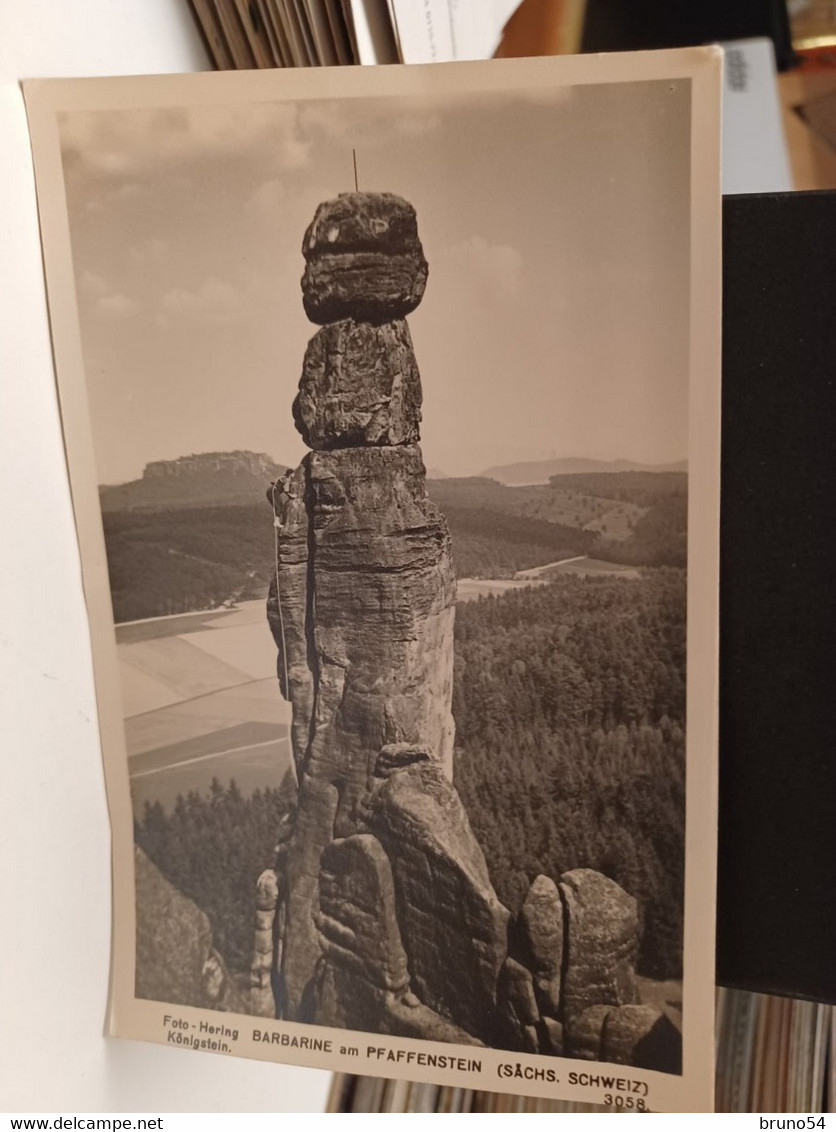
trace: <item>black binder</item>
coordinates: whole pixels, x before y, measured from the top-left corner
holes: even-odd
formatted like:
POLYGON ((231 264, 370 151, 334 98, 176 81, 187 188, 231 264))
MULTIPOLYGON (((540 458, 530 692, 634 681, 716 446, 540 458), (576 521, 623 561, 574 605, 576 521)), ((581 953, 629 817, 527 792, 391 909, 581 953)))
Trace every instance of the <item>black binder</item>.
POLYGON ((836 1002, 836 192, 729 197, 724 200, 723 400, 721 586, 720 799, 717 978, 722 985, 836 1002))
POLYGON ((585 52, 619 51, 692 46, 715 42, 768 36, 773 41, 778 69, 785 70, 796 62, 791 41, 791 32, 786 0, 625 0, 588 0, 585 12, 581 50, 585 52))

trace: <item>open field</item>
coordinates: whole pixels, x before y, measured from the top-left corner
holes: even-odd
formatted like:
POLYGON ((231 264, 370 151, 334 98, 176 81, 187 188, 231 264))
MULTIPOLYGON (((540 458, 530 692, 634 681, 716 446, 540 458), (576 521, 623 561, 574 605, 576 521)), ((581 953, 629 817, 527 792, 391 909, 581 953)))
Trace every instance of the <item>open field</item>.
POLYGON ((290 763, 288 728, 291 710, 280 696, 275 674, 276 651, 266 622, 264 604, 255 600, 233 609, 160 618, 116 626, 131 786, 135 809, 140 813, 146 801, 159 801, 170 810, 179 793, 207 792, 214 776, 225 786, 233 777, 243 793, 279 785, 290 763))
POLYGON ((457 580, 457 599, 458 603, 472 601, 484 596, 501 594, 509 591, 522 589, 547 582, 547 578, 521 578, 499 579, 461 578, 457 580))

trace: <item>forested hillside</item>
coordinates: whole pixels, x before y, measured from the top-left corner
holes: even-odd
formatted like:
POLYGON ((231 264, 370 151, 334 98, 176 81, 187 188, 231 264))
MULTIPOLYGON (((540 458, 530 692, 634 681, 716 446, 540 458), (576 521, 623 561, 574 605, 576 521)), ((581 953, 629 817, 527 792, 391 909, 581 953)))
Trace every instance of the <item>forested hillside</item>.
POLYGON ((572 482, 583 477, 564 476, 566 483, 556 486, 549 484, 536 484, 524 486, 507 486, 495 480, 481 477, 427 481, 428 493, 446 515, 452 509, 464 507, 538 520, 598 534, 603 528, 609 537, 618 537, 622 528, 635 521, 643 512, 643 508, 630 501, 587 492, 582 485, 572 482))
POLYGON ((678 977, 681 965, 684 798, 684 741, 685 579, 682 570, 649 570, 640 581, 559 576, 549 586, 505 593, 457 609, 454 711, 457 727, 455 780, 484 850, 498 895, 512 908, 518 905, 531 879, 540 872, 553 876, 572 868, 591 867, 610 875, 639 900, 645 928, 641 972, 656 977, 678 977))
POLYGON ((593 533, 555 523, 479 508, 468 508, 449 504, 443 509, 450 530, 456 572, 459 577, 494 578, 512 577, 515 572, 569 557, 588 553, 596 538, 593 533))
POLYGON ((269 506, 265 500, 262 505, 185 508, 156 511, 103 513, 103 521, 115 621, 120 622, 216 607, 228 600, 245 600, 262 596, 266 591, 274 560, 274 540, 269 506))
POLYGON ((626 472, 602 472, 552 476, 548 485, 555 490, 572 490, 603 499, 630 502, 642 507, 650 507, 661 498, 672 496, 684 496, 687 492, 687 472, 663 472, 630 471, 626 472))
POLYGON ((583 476, 555 477, 550 485, 556 490, 564 490, 567 481, 583 481, 576 486, 590 494, 599 494, 609 499, 619 499, 642 508, 643 512, 634 522, 630 536, 624 541, 616 543, 603 539, 596 546, 595 554, 598 558, 630 565, 671 566, 684 567, 687 562, 687 474, 674 472, 664 473, 630 472, 621 474, 602 473, 583 476))
POLYGON ((687 566, 687 496, 683 493, 659 498, 635 524, 629 539, 619 543, 602 542, 596 545, 596 554, 600 559, 631 565, 668 566, 683 567, 687 566))
POLYGON ((484 477, 432 481, 427 484, 430 495, 448 517, 463 506, 488 514, 525 517, 575 532, 564 537, 567 544, 573 541, 579 546, 577 553, 589 553, 600 559, 631 565, 685 565, 687 530, 687 472, 628 471, 579 473, 553 476, 547 484, 512 487, 484 477))
POLYGON ((655 473, 673 471, 687 471, 687 461, 659 464, 648 464, 625 459, 603 460, 586 457, 562 457, 520 462, 490 467, 481 474, 509 485, 525 485, 546 483, 551 477, 581 474, 637 472, 655 473))
MULTIPOLYGON (((274 534, 268 502, 248 506, 198 507, 154 511, 110 512, 103 515, 109 573, 116 621, 121 622, 149 617, 212 608, 228 600, 246 600, 265 596, 275 557, 274 534)), ((456 568, 460 577, 510 577, 517 571, 586 552, 596 537, 591 533, 539 520, 479 508, 451 506, 445 509, 452 540, 456 568)))

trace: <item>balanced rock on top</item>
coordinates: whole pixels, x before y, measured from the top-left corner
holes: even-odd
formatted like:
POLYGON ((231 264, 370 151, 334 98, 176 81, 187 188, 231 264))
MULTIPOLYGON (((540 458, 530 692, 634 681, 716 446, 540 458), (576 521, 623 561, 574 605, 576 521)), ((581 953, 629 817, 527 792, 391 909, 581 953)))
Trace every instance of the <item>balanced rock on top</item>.
POLYGON ((418 237, 415 211, 409 203, 392 193, 347 193, 320 204, 302 242, 306 266, 302 281, 303 299, 306 314, 314 323, 325 324, 352 317, 359 321, 381 323, 405 317, 417 307, 423 296, 429 269, 418 237))

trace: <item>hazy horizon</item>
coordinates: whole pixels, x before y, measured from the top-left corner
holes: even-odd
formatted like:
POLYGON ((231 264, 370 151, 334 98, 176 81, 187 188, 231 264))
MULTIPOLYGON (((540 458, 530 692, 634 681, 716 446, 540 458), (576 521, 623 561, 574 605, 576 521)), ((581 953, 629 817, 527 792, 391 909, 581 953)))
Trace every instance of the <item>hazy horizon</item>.
POLYGON ((690 267, 690 89, 688 83, 646 82, 476 96, 348 100, 71 113, 61 116, 61 135, 83 350, 99 480, 105 485, 137 480, 148 462, 206 451, 252 450, 293 465, 306 453, 290 414, 308 340, 318 329, 306 320, 301 300, 302 237, 318 203, 353 186, 351 149, 357 149, 360 188, 394 191, 414 204, 430 273, 425 299, 409 320, 424 391, 422 441, 425 464, 453 476, 478 474, 490 466, 582 454, 587 458, 667 465, 687 457, 690 267))
MULTIPOLYGON (((595 457, 575 455, 561 456, 553 453, 540 456, 493 464, 474 472, 461 475, 449 473, 446 469, 428 465, 424 459, 428 478, 433 478, 434 474, 453 479, 458 478, 470 478, 486 476, 492 469, 530 464, 553 462, 571 462, 588 461, 598 463, 633 463, 645 466, 647 471, 656 468, 666 468, 670 465, 687 464, 686 458, 661 462, 657 464, 616 456, 609 460, 602 460, 595 457)), ((146 463, 154 463, 161 459, 172 463, 180 459, 214 455, 223 455, 244 452, 267 457, 275 464, 290 467, 295 466, 269 452, 263 452, 252 449, 219 449, 203 452, 183 452, 178 456, 157 458, 146 463)), ((112 487, 119 487, 142 478, 146 464, 137 475, 122 481, 102 481, 98 483, 99 488, 112 487)))

